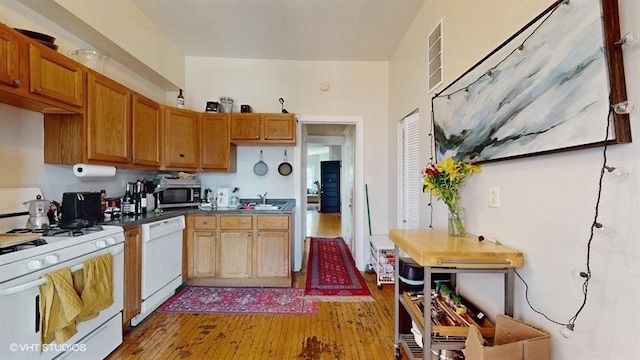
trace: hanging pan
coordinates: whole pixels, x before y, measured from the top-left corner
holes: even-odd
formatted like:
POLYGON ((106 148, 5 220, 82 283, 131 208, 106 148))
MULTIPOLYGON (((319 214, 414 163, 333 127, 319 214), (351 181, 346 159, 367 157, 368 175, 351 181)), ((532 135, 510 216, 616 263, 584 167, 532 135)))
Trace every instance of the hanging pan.
POLYGON ((284 161, 279 165, 278 170, 279 174, 283 176, 287 176, 291 174, 292 170, 292 165, 288 162, 287 161, 287 152, 285 149, 284 156, 284 161))
POLYGON ((267 164, 263 161, 263 151, 260 151, 260 161, 255 164, 253 169, 255 174, 259 176, 263 176, 264 175, 268 172, 268 168, 267 164))

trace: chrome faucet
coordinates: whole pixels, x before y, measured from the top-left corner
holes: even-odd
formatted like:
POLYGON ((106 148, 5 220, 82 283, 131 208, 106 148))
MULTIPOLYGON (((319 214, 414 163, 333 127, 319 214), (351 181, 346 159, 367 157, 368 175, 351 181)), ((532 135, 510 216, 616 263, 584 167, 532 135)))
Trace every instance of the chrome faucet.
POLYGON ((260 198, 261 202, 262 205, 266 205, 267 200, 266 195, 267 197, 267 192, 265 192, 264 195, 257 194, 259 195, 256 195, 260 198))

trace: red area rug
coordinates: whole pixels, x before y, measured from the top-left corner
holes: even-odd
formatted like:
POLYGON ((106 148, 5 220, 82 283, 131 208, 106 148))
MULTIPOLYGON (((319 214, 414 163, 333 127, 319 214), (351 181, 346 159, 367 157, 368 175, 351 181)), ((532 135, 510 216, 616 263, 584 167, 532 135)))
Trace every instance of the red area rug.
POLYGON ((356 266, 347 246, 342 238, 322 238, 314 237, 311 238, 306 281, 305 295, 319 300, 332 301, 373 301, 368 286, 356 266))
POLYGON ((228 314, 315 314, 318 309, 318 304, 312 300, 304 298, 304 289, 288 288, 232 288, 218 287, 186 286, 185 288, 161 305, 158 310, 164 312, 195 313, 228 314))

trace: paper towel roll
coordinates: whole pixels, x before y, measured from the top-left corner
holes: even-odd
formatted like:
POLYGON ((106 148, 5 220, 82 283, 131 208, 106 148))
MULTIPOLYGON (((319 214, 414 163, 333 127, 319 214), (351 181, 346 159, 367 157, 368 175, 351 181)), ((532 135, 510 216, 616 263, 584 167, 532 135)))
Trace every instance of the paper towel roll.
POLYGON ((110 177, 116 175, 116 168, 113 166, 91 165, 87 164, 75 164, 73 167, 73 174, 77 177, 110 177))

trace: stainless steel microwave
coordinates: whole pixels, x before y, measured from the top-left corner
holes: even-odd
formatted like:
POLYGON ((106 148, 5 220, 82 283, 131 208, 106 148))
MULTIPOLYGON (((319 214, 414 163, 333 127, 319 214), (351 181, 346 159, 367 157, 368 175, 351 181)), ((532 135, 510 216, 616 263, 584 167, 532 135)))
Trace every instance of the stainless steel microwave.
POLYGON ((199 179, 180 179, 162 178, 156 181, 157 190, 156 197, 156 207, 163 209, 164 208, 197 207, 201 200, 201 184, 199 179))

